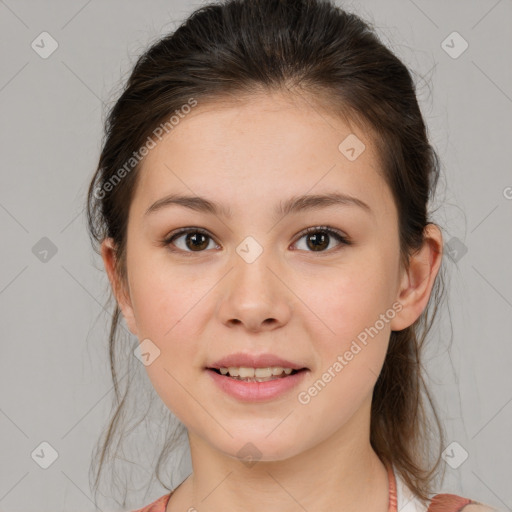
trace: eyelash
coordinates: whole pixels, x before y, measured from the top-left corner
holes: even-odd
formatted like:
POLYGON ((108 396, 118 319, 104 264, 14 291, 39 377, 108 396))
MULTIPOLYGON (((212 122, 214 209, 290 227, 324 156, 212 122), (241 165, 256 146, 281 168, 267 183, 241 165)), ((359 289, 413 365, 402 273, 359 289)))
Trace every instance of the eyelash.
MULTIPOLYGON (((206 251, 186 251, 172 247, 172 242, 182 236, 191 233, 201 233, 213 240, 213 239, 207 231, 201 228, 192 227, 183 229, 170 233, 162 242, 162 245, 167 246, 170 251, 177 253, 181 253, 187 256, 190 256, 196 254, 204 253, 206 251)), ((298 237, 295 243, 308 234, 319 232, 323 232, 334 238, 339 242, 342 247, 344 245, 349 246, 353 244, 347 237, 343 235, 337 230, 328 226, 314 226, 306 229, 299 233, 298 237)), ((336 248, 325 251, 318 251, 318 253, 331 253, 337 250, 336 248)), ((314 253, 317 251, 305 251, 308 252, 314 253)))

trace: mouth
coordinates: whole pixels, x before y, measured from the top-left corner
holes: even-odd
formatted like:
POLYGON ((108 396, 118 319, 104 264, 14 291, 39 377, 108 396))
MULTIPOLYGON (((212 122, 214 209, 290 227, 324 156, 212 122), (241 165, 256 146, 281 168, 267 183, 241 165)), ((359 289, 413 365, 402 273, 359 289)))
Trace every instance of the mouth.
POLYGON ((292 368, 274 367, 257 368, 239 367, 223 367, 219 368, 209 367, 206 370, 214 372, 219 375, 231 379, 246 382, 266 382, 276 380, 283 379, 308 370, 307 368, 296 369, 292 368))
POLYGON ((285 397, 302 383, 310 370, 306 368, 274 367, 259 367, 255 368, 245 367, 206 367, 204 372, 211 377, 212 383, 225 394, 239 401, 249 403, 261 403, 285 397))

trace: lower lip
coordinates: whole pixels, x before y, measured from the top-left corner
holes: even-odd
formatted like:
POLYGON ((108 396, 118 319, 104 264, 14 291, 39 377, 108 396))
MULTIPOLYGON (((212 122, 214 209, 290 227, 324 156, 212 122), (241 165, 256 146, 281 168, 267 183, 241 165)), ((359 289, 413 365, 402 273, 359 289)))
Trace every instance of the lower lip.
POLYGON ((270 400, 276 398, 297 386, 303 379, 308 370, 302 370, 292 375, 264 382, 247 382, 222 375, 208 368, 207 372, 219 388, 226 393, 237 399, 248 402, 261 402, 270 400))

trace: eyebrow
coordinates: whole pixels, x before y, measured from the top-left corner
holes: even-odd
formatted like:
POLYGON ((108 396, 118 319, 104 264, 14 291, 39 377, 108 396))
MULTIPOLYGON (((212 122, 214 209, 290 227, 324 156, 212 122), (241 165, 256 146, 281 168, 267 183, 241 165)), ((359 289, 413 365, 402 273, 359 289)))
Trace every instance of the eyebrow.
MULTIPOLYGON (((284 202, 281 201, 275 210, 275 215, 278 216, 309 210, 315 210, 337 205, 348 206, 355 206, 360 208, 373 216, 374 214, 369 205, 357 198, 346 194, 338 193, 330 193, 326 194, 293 196, 284 202)), ((232 217, 231 211, 222 205, 206 198, 198 196, 191 196, 172 194, 160 199, 153 203, 146 211, 144 217, 171 205, 179 205, 193 210, 198 212, 211 214, 228 218, 232 217)))

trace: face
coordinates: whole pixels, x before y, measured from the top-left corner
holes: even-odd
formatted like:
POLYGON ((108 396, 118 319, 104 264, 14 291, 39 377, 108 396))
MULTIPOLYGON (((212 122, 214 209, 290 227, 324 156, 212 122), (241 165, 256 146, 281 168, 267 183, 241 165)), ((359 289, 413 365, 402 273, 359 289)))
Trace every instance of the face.
MULTIPOLYGON (((129 329, 147 344, 152 362, 146 366, 149 378, 164 403, 186 426, 190 435, 222 454, 236 456, 249 441, 257 448, 263 461, 289 458, 349 429, 366 433, 372 391, 383 364, 391 330, 400 330, 419 316, 425 301, 414 310, 403 308, 398 300, 403 282, 399 264, 398 214, 390 192, 381 175, 373 142, 366 133, 310 106, 306 101, 270 94, 233 105, 199 104, 147 154, 129 213, 127 245, 128 288, 125 296, 118 298, 129 329), (305 369, 277 394, 240 397, 225 391, 217 382, 228 379, 205 369, 220 359, 235 353, 252 355, 271 354, 305 369), (201 197, 220 206, 215 213, 190 202, 186 205, 171 203, 146 213, 153 204, 171 194, 201 197), (278 209, 298 196, 337 194, 357 199, 343 202, 300 203, 283 213, 278 209), (342 142, 350 135, 363 143, 353 155, 342 142)), ((104 262, 109 265, 105 243, 104 262)))

